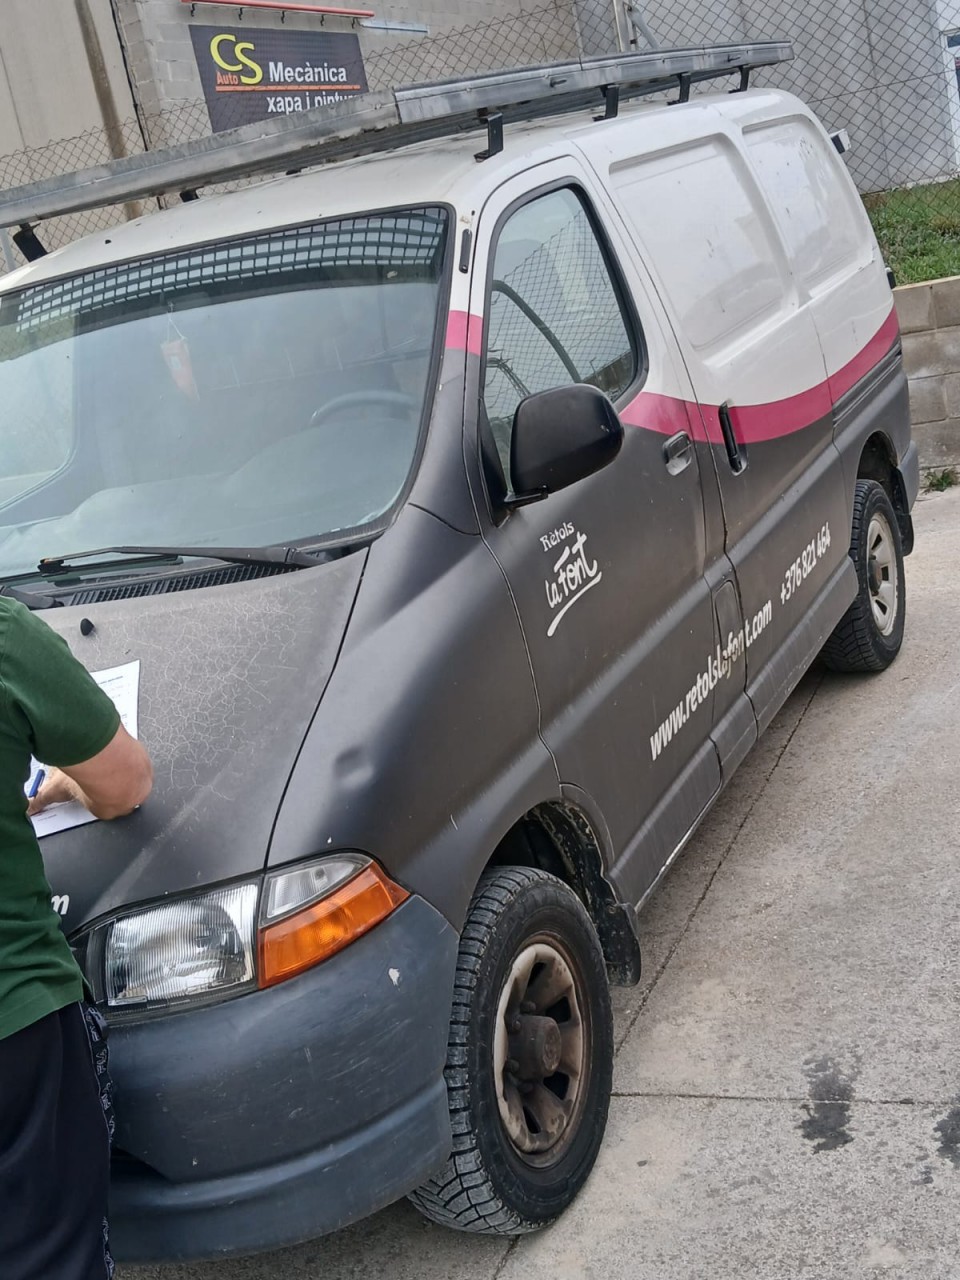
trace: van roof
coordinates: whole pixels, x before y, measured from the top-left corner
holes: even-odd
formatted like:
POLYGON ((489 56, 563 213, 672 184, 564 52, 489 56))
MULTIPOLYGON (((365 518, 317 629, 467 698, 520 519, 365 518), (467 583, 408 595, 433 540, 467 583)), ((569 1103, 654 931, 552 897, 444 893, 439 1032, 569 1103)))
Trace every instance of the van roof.
MULTIPOLYGON (((378 209, 429 204, 451 204, 459 211, 473 212, 492 190, 513 175, 564 153, 573 139, 579 147, 592 135, 602 134, 603 124, 590 112, 577 117, 566 114, 508 126, 503 151, 478 165, 476 155, 483 146, 483 133, 477 132, 412 144, 394 150, 321 165, 298 174, 262 181, 237 191, 191 200, 74 241, 0 278, 0 293, 112 264, 169 252, 199 244, 378 209)), ((703 94, 678 107, 650 101, 624 104, 619 116, 632 117, 651 131, 664 111, 702 112, 708 107, 727 115, 776 116, 789 104, 798 105, 791 95, 768 89, 751 89, 739 94, 703 94)))

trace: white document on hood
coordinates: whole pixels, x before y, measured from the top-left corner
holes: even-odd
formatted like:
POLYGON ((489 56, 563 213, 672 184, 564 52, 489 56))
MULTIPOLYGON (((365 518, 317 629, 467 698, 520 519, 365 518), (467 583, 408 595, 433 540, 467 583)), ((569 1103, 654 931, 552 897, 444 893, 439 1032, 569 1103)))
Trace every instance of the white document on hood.
MULTIPOLYGON (((134 738, 138 738, 138 710, 140 671, 140 661, 136 660, 104 671, 91 673, 94 680, 112 700, 118 711, 123 726, 134 738)), ((38 838, 95 821, 95 817, 81 804, 73 802, 51 806, 31 819, 38 838)), ((38 771, 45 766, 32 759, 30 777, 24 789, 28 795, 31 790, 38 771)))

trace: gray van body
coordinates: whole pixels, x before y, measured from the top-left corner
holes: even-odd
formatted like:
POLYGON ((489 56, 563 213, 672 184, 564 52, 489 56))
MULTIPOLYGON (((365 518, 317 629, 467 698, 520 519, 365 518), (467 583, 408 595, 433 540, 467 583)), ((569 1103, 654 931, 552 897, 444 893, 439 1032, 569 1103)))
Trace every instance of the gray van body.
MULTIPOLYGON (((91 671, 141 660, 140 731, 155 761, 155 794, 129 821, 84 826, 44 840, 45 865, 72 939, 126 910, 344 849, 368 853, 411 895, 385 921, 333 958, 284 984, 227 999, 115 1018, 110 1037, 118 1116, 112 1210, 118 1256, 149 1260, 251 1252, 343 1227, 417 1187, 443 1164, 452 1143, 443 1070, 459 932, 481 872, 493 861, 544 865, 573 883, 591 911, 613 981, 639 977, 638 911, 733 771, 806 670, 858 592, 848 552, 856 478, 877 478, 890 493, 907 551, 919 475, 895 318, 873 337, 869 353, 798 430, 744 432, 738 468, 716 420, 721 408, 738 431, 737 408, 674 395, 667 425, 644 429, 661 365, 670 364, 669 386, 688 378, 677 320, 658 285, 637 283, 642 253, 618 217, 590 140, 613 128, 654 136, 665 108, 641 107, 603 124, 546 123, 516 129, 502 155, 476 167, 469 140, 412 148, 154 216, 51 256, 3 285, 15 294, 113 265, 379 208, 436 206, 445 225, 440 303, 423 418, 408 483, 374 530, 324 563, 246 578, 236 567, 168 565, 55 584, 63 606, 42 613, 91 671), (578 203, 608 277, 607 304, 628 334, 618 377, 603 384, 627 425, 621 454, 607 467, 543 501, 510 507, 499 430, 483 394, 489 378, 492 293, 500 289, 495 246, 518 209, 559 192, 578 203), (789 613, 787 579, 809 543, 815 549, 795 574, 799 604, 789 613)), ((670 110, 703 133, 729 108, 719 96, 670 110)), ((805 110, 787 96, 750 90, 741 101, 776 119, 805 110)), ((263 464, 263 485, 303 464, 292 435, 263 464)))

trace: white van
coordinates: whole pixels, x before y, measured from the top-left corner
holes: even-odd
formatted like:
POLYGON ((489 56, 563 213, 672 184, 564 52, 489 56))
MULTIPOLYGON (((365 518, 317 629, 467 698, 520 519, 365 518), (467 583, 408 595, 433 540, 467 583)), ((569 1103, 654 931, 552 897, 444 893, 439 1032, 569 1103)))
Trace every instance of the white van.
POLYGON ((94 672, 139 662, 139 730, 155 758, 156 792, 128 821, 52 831, 42 846, 64 925, 110 1027, 118 1106, 112 1206, 117 1253, 131 1260, 252 1252, 334 1230, 407 1193, 435 1220, 471 1230, 518 1234, 553 1220, 584 1185, 603 1137, 614 1060, 608 984, 640 976, 639 911, 731 774, 818 654, 838 670, 883 671, 901 647, 917 470, 895 312, 883 260, 852 182, 825 129, 796 97, 762 88, 688 98, 690 82, 777 59, 759 46, 620 57, 382 95, 0 195, 0 223, 13 224, 257 171, 364 153, 232 194, 192 200, 39 258, 0 283, 0 576, 4 589, 38 610, 94 672), (681 102, 629 103, 672 80, 681 102))

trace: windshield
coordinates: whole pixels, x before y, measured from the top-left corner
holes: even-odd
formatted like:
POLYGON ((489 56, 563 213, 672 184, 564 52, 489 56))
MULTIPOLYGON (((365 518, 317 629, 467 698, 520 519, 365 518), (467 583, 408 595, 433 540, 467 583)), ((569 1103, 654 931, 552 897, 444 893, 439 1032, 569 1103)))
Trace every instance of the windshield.
POLYGON ((427 397, 445 255, 447 215, 441 208, 424 208, 330 221, 110 267, 0 297, 0 577, 34 570, 41 558, 119 544, 259 545, 355 534, 376 522, 397 501, 411 471, 427 397))

